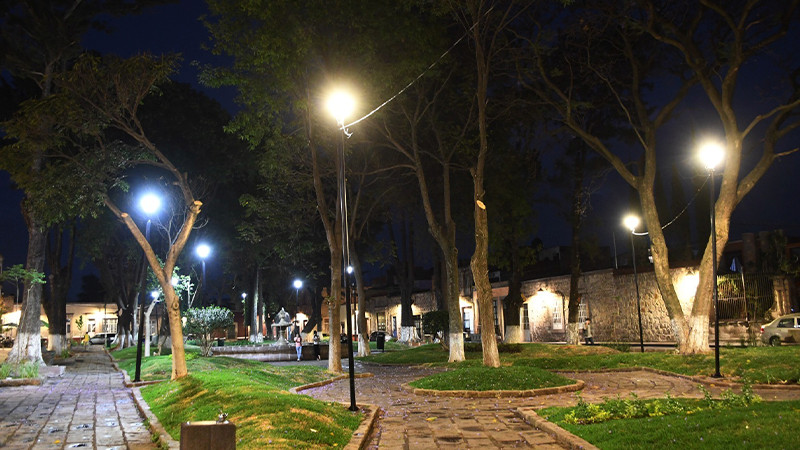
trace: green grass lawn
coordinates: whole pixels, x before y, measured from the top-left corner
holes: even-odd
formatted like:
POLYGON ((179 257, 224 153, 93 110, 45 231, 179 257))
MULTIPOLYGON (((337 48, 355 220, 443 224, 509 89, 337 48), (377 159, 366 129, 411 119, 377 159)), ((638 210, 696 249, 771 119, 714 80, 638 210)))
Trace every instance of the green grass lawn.
MULTIPOLYGON (((797 448, 797 431, 800 426, 800 401, 754 403, 750 406, 725 409, 707 409, 689 414, 631 419, 621 419, 586 425, 573 425, 564 422, 564 417, 573 408, 549 408, 538 411, 540 415, 588 441, 602 449, 665 449, 669 448, 750 449, 760 448, 781 449, 797 448)), ((678 400, 691 405, 701 405, 700 400, 678 400)))
MULTIPOLYGON (((361 413, 352 413, 340 404, 323 402, 303 395, 289 394, 289 388, 330 378, 332 374, 321 368, 313 366, 274 366, 259 362, 223 357, 202 358, 195 347, 188 346, 187 351, 187 364, 190 375, 175 381, 168 381, 142 388, 142 394, 153 412, 171 436, 178 441, 180 437, 180 424, 188 421, 215 420, 220 410, 228 414, 228 420, 237 425, 237 449, 278 448, 341 448, 348 443, 362 419, 361 413)), ((171 356, 151 356, 142 361, 142 380, 169 379, 171 369, 171 356)), ((135 364, 136 348, 130 348, 113 353, 119 365, 132 376, 135 364)))
MULTIPOLYGON (((516 352, 500 352, 502 363, 517 366, 563 371, 578 370, 592 370, 633 367, 648 367, 686 375, 711 375, 714 371, 714 354, 683 356, 668 352, 620 352, 603 346, 576 346, 537 344, 518 344, 516 352)), ((721 371, 724 376, 736 378, 747 377, 752 383, 797 384, 800 379, 800 366, 796 363, 800 358, 800 346, 723 348, 720 355, 721 371)), ((368 356, 364 360, 387 364, 420 364, 447 365, 448 353, 439 344, 430 344, 398 352, 389 352, 368 356)), ((466 360, 462 365, 481 366, 482 355, 480 351, 466 351, 466 360)))
POLYGON ((497 368, 465 366, 457 369, 432 375, 410 383, 412 387, 437 390, 473 390, 478 391, 501 390, 523 390, 543 388, 575 384, 574 380, 543 370, 534 368, 506 366, 497 368))

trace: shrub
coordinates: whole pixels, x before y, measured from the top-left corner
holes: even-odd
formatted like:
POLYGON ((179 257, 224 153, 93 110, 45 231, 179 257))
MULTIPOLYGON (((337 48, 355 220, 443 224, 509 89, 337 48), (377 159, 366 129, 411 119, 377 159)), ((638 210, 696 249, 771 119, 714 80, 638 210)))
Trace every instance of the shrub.
POLYGON ((189 334, 194 334, 201 348, 201 352, 202 356, 210 356, 212 341, 211 335, 214 331, 227 329, 233 325, 233 315, 229 309, 214 306, 203 308, 191 308, 187 310, 184 315, 186 322, 184 328, 184 333, 189 334))

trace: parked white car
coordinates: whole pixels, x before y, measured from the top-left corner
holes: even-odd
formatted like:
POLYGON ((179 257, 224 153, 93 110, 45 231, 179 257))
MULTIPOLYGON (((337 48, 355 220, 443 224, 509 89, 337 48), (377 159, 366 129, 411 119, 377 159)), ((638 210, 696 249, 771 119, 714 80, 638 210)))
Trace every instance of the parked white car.
POLYGON ((778 346, 782 343, 795 343, 800 342, 800 313, 794 313, 792 314, 784 315, 761 327, 761 339, 763 343, 774 346, 778 346))

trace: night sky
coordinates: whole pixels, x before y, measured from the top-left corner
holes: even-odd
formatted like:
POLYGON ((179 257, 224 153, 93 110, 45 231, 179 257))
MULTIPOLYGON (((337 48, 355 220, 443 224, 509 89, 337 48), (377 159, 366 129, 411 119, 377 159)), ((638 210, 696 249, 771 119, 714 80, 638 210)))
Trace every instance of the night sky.
MULTIPOLYGON (((97 32, 90 32, 83 41, 85 48, 126 57, 139 52, 163 53, 168 52, 180 52, 184 59, 177 80, 189 83, 218 101, 233 114, 236 107, 233 102, 234 89, 207 89, 197 83, 197 69, 189 63, 196 60, 202 63, 225 64, 225 59, 213 56, 201 47, 208 42, 207 32, 197 18, 206 12, 206 4, 200 0, 185 0, 178 3, 151 8, 140 15, 109 21, 115 31, 110 35, 97 32)), ((743 232, 757 232, 763 230, 783 229, 790 236, 800 236, 800 210, 798 199, 800 192, 800 151, 775 162, 764 177, 738 207, 732 218, 730 239, 738 240, 743 232)), ((690 98, 680 115, 664 129, 663 146, 670 148, 667 159, 659 162, 661 170, 667 171, 673 163, 689 177, 698 163, 691 152, 689 135, 693 133, 716 133, 721 137, 721 128, 703 119, 709 116, 709 106, 701 100, 695 101, 690 98)), ((596 222, 600 243, 611 246, 612 233, 616 233, 620 253, 627 251, 627 231, 622 229, 621 220, 628 211, 628 191, 618 175, 611 173, 605 187, 595 195, 591 215, 596 222)), ((19 209, 20 193, 11 189, 8 173, 0 171, 0 252, 4 257, 3 267, 25 262, 26 230, 19 209)), ((569 244, 568 227, 553 205, 543 205, 538 209, 539 235, 545 247, 569 244)), ((799 141, 796 134, 783 140, 783 150, 799 141)), ((76 278, 69 297, 72 301, 80 288, 80 279, 76 278)), ((760 150, 757 142, 751 142, 757 155, 760 150)), ((748 100, 758 102, 757 92, 748 100)), ((687 200, 693 194, 686 189, 687 200)), ((661 222, 666 223, 670 218, 664 217, 661 222)), ((755 72, 749 76, 763 76, 755 72)), ((698 99, 703 95, 696 93, 698 99)))

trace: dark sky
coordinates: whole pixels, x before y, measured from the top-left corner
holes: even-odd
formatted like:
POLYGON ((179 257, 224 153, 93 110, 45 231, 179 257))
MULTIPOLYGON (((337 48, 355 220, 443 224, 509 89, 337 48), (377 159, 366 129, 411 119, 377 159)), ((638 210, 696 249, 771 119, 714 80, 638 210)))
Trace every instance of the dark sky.
MULTIPOLYGON (((179 3, 154 7, 137 16, 115 19, 110 22, 115 31, 110 35, 97 32, 90 32, 82 42, 86 48, 125 57, 140 52, 164 53, 177 52, 183 55, 182 67, 176 79, 193 85, 221 103, 229 111, 234 112, 233 89, 218 90, 202 87, 197 82, 197 69, 189 63, 196 60, 202 63, 225 64, 225 59, 213 56, 201 47, 208 42, 206 31, 198 18, 207 12, 205 2, 201 0, 184 0, 179 3)), ((761 230, 784 229, 790 236, 800 236, 800 210, 798 199, 800 195, 800 152, 775 162, 766 175, 736 209, 731 222, 731 240, 738 240, 742 232, 757 232, 761 230)), ((711 115, 699 92, 694 94, 698 100, 690 102, 681 115, 664 130, 662 147, 667 148, 665 161, 660 161, 660 170, 668 171, 672 163, 689 177, 697 163, 690 146, 689 135, 693 133, 720 133, 721 128, 712 121, 708 123, 702 119, 711 115)), ((618 174, 613 173, 608 176, 607 186, 595 195, 591 213, 601 244, 612 246, 612 233, 616 233, 620 253, 627 250, 627 233, 620 224, 628 209, 629 196, 618 174)), ((7 173, 0 171, 0 253, 5 257, 4 266, 25 262, 25 226, 19 211, 20 193, 10 189, 10 181, 7 173)), ((553 205, 546 204, 539 207, 539 236, 546 247, 569 244, 568 227, 553 205)), ((71 292, 71 298, 75 296, 80 287, 76 281, 71 292)), ((786 139, 785 146, 798 142, 795 135, 793 139, 786 139)), ((759 150, 758 142, 750 142, 754 149, 759 150)), ((687 200, 693 194, 687 190, 687 200)), ((745 81, 742 89, 748 88, 745 81)))

